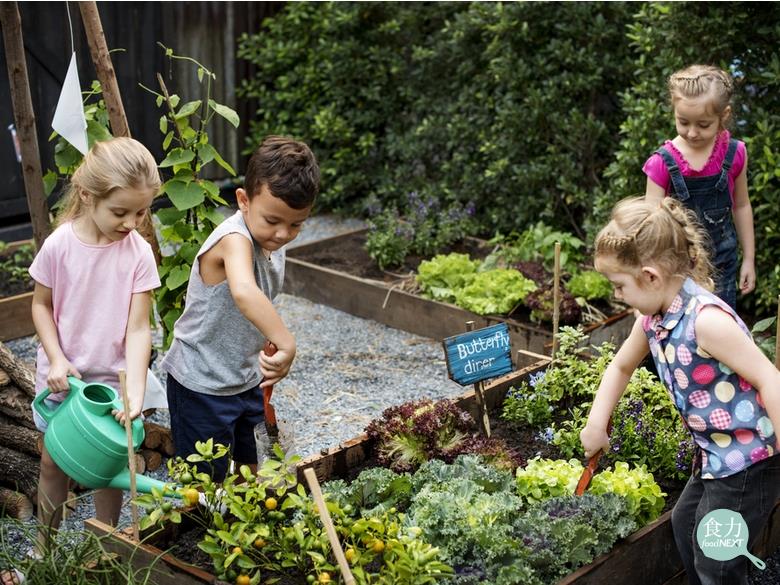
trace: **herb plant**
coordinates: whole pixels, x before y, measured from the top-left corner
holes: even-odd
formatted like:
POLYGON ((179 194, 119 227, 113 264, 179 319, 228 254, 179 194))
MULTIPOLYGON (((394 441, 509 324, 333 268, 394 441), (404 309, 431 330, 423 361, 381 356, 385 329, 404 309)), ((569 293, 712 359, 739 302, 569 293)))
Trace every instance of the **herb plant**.
POLYGON ((34 258, 35 252, 34 248, 32 244, 23 244, 18 246, 11 252, 8 244, 0 240, 0 273, 5 281, 9 283, 25 283, 31 280, 28 270, 34 258))
POLYGON ((480 262, 471 260, 467 254, 451 253, 446 255, 436 255, 433 259, 424 261, 419 265, 416 280, 421 288, 423 296, 439 301, 453 303, 456 299, 457 292, 471 282, 475 276, 480 262))

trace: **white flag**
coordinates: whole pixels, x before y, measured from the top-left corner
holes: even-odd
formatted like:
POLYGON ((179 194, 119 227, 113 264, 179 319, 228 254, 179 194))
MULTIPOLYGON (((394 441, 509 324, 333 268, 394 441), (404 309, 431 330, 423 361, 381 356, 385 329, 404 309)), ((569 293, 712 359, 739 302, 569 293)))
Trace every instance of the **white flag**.
POLYGON ((88 146, 86 129, 87 125, 84 113, 80 85, 78 75, 75 51, 72 56, 56 109, 52 123, 52 128, 61 136, 83 154, 87 154, 88 146))

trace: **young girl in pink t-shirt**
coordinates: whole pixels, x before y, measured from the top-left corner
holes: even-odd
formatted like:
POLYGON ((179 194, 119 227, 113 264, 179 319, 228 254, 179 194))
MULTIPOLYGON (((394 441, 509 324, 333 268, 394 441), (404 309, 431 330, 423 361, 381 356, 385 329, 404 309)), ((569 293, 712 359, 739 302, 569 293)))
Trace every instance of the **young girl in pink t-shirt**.
MULTIPOLYGON (((56 229, 43 243, 28 271, 35 281, 32 316, 40 343, 37 362, 36 393, 48 387, 53 394, 47 400, 52 408, 62 401, 69 386, 67 376, 106 383, 119 389, 118 370, 125 369, 131 419, 141 414, 151 349, 151 291, 160 285, 155 259, 150 245, 135 231, 144 219, 161 183, 156 163, 150 152, 140 143, 130 138, 115 138, 94 145, 73 175, 69 192, 56 229)), ((48 544, 48 528, 58 528, 68 489, 68 476, 53 462, 44 445, 42 451, 38 492, 40 526, 37 545, 39 554, 48 544)), ((101 521, 115 525, 118 521, 122 500, 121 490, 107 488, 95 491, 96 516, 101 521)), ((46 422, 34 412, 38 428, 45 432, 46 422)), ((125 412, 115 412, 116 419, 124 423, 125 412)))
POLYGON ((733 88, 731 76, 717 67, 694 65, 674 73, 668 83, 678 136, 665 142, 645 163, 643 170, 647 176, 646 199, 660 202, 664 196, 670 195, 695 211, 701 224, 709 234, 711 254, 715 271, 716 294, 735 309, 737 282, 742 295, 755 289, 755 244, 752 208, 748 197, 747 176, 747 155, 744 143, 731 138, 726 126, 732 112, 730 104, 733 88), (737 239, 742 249, 742 264, 737 274, 738 256, 737 239))

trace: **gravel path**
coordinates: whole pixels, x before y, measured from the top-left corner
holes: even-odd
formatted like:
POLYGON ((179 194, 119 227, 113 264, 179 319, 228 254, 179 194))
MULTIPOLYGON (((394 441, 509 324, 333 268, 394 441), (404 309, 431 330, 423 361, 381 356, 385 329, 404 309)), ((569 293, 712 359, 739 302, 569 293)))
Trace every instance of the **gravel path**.
MULTIPOLYGON (((303 456, 311 455, 360 434, 368 423, 386 408, 412 399, 452 397, 464 390, 448 378, 440 342, 406 333, 283 293, 275 301, 279 312, 297 339, 298 353, 289 376, 275 387, 273 401, 286 448, 303 456)), ((363 227, 363 222, 326 215, 310 218, 294 246, 363 227)), ((766 571, 751 570, 750 585, 777 585, 780 581, 780 551, 768 559, 766 571)), ((62 523, 65 531, 81 531, 83 520, 95 515, 91 496, 80 499, 74 513, 62 523)), ((20 555, 30 546, 19 529, 6 524, 5 545, 20 555)), ((35 361, 35 347, 32 337, 6 342, 10 349, 25 360, 35 361)), ((150 419, 168 427, 168 410, 160 409, 150 419)), ((130 507, 126 498, 120 524, 130 524, 130 507)), ((148 475, 164 481, 169 480, 164 466, 148 475)), ((152 368, 164 384, 165 374, 159 371, 160 354, 152 368)), ((160 331, 155 333, 155 345, 160 343, 160 331)))

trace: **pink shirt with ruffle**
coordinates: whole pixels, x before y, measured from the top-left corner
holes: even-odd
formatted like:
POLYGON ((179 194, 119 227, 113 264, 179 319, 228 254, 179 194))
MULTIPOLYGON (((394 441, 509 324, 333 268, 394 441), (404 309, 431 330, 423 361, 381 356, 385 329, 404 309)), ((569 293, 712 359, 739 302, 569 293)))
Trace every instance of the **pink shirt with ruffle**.
MULTIPOLYGON (((692 168, 688 162, 670 140, 665 141, 663 146, 671 153, 684 177, 701 177, 714 175, 719 173, 723 164, 728 148, 731 133, 725 130, 718 135, 709 159, 702 169, 698 170, 692 168)), ((668 195, 670 188, 671 178, 661 155, 653 153, 643 166, 644 173, 655 183, 663 188, 668 195)), ((745 166, 746 154, 745 142, 739 141, 731 169, 728 173, 728 180, 729 190, 733 205, 734 199, 734 186, 736 179, 740 174, 745 166)))

